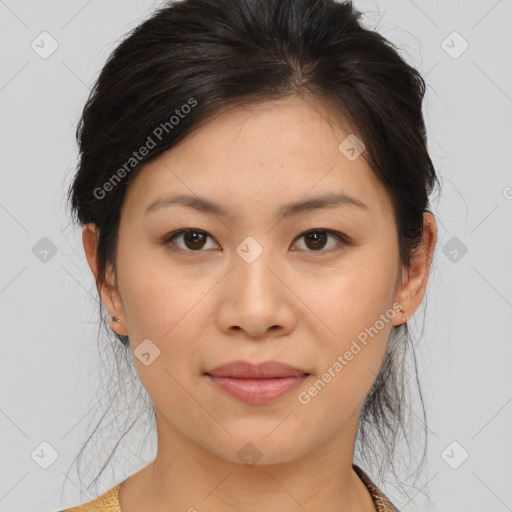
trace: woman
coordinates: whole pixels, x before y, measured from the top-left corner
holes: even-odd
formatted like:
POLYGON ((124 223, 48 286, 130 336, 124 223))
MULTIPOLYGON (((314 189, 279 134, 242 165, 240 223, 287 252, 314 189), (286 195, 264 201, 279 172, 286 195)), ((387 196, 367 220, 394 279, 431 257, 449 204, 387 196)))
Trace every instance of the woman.
POLYGON ((438 181, 426 147, 426 133, 421 109, 426 84, 381 35, 363 28, 351 3, 335 3, 333 0, 186 0, 162 8, 125 38, 106 63, 87 103, 77 133, 81 161, 70 191, 72 209, 83 228, 84 252, 110 317, 110 327, 132 356, 142 384, 154 406, 158 445, 156 458, 142 469, 94 500, 67 511, 394 511, 396 507, 353 460, 357 440, 371 457, 391 458, 396 434, 403 422, 403 367, 397 364, 408 343, 406 324, 423 301, 436 240, 436 223, 429 210, 429 195, 438 181), (369 453, 372 438, 381 438, 389 453, 369 453))

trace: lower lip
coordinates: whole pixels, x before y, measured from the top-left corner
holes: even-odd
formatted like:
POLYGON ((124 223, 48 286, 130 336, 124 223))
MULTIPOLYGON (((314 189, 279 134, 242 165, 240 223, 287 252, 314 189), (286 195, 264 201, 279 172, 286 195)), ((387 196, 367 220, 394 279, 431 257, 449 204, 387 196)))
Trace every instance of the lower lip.
POLYGON ((207 376, 214 384, 227 394, 239 400, 249 404, 264 404, 269 403, 283 396, 298 387, 309 375, 289 377, 260 379, 248 379, 207 376))

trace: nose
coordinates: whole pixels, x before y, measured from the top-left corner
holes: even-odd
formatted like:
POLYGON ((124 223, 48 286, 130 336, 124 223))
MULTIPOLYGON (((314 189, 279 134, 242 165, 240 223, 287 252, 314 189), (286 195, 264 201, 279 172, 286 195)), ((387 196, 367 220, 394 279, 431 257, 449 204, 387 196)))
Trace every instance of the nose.
POLYGON ((244 331, 250 338, 262 340, 270 336, 277 337, 287 334, 295 328, 297 317, 294 300, 295 296, 290 287, 291 276, 284 271, 283 265, 278 264, 275 259, 269 256, 269 251, 265 251, 254 261, 249 263, 237 255, 234 256, 234 269, 223 279, 221 305, 218 311, 217 321, 221 330, 227 334, 236 331, 244 331))

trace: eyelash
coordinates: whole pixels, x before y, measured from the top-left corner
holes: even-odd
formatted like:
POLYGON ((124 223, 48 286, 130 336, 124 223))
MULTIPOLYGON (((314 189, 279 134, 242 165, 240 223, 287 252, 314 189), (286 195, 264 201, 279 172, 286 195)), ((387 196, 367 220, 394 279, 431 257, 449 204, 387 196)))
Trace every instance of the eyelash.
MULTIPOLYGON (((179 236, 193 232, 203 234, 212 239, 214 238, 205 231, 195 228, 188 228, 175 231, 169 235, 163 240, 163 244, 169 246, 170 250, 177 252, 194 253, 206 252, 206 250, 201 249, 197 250, 183 249, 178 247, 174 244, 173 240, 179 236)), ((338 239, 342 246, 349 245, 351 244, 350 240, 346 236, 339 232, 327 229, 319 228, 315 228, 302 233, 295 239, 299 239, 311 233, 324 233, 328 235, 331 235, 338 239)), ((309 250, 305 249, 306 252, 323 254, 341 249, 338 246, 337 248, 313 250, 309 250)))

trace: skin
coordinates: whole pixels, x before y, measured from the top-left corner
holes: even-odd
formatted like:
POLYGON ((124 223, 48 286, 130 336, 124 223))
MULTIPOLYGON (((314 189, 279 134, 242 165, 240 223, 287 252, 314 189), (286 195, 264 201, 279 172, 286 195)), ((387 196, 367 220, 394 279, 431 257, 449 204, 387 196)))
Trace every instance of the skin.
MULTIPOLYGON (((148 367, 133 355, 138 374, 154 404, 158 433, 158 451, 155 460, 125 481, 118 495, 123 512, 176 510, 209 512, 232 511, 375 511, 369 494, 351 467, 360 408, 381 367, 392 327, 404 323, 404 316, 398 312, 308 404, 298 402, 298 393, 311 387, 361 333, 399 302, 408 320, 422 303, 437 235, 434 216, 424 213, 424 238, 407 275, 401 278, 397 234, 391 199, 363 156, 351 161, 337 148, 349 133, 328 119, 328 111, 313 101, 296 97, 232 109, 213 118, 176 146, 145 166, 130 184, 121 213, 116 273, 110 266, 100 295, 109 311, 121 320, 110 325, 117 333, 130 336, 132 352, 147 337, 161 352, 148 367), (268 405, 249 405, 223 394, 202 374, 210 368, 238 359, 256 362, 275 360, 295 366, 311 374, 299 388, 268 405), (282 219, 276 214, 280 205, 332 191, 342 191, 365 202, 367 210, 344 205, 307 211, 282 219), (187 193, 211 199, 229 210, 229 217, 218 216, 175 205, 143 215, 151 201, 174 193, 187 193), (235 250, 250 235, 264 250, 253 263, 247 263, 235 250), (352 243, 345 245, 332 234, 316 247, 303 232, 314 229, 329 229, 348 236, 352 243), (236 453, 249 441, 261 451, 261 459, 251 468, 242 463, 236 453), (195 227, 208 235, 201 244, 180 235, 166 245, 163 240, 175 230, 195 227)), ((92 223, 83 227, 83 243, 90 268, 96 276, 96 237, 92 223)))

